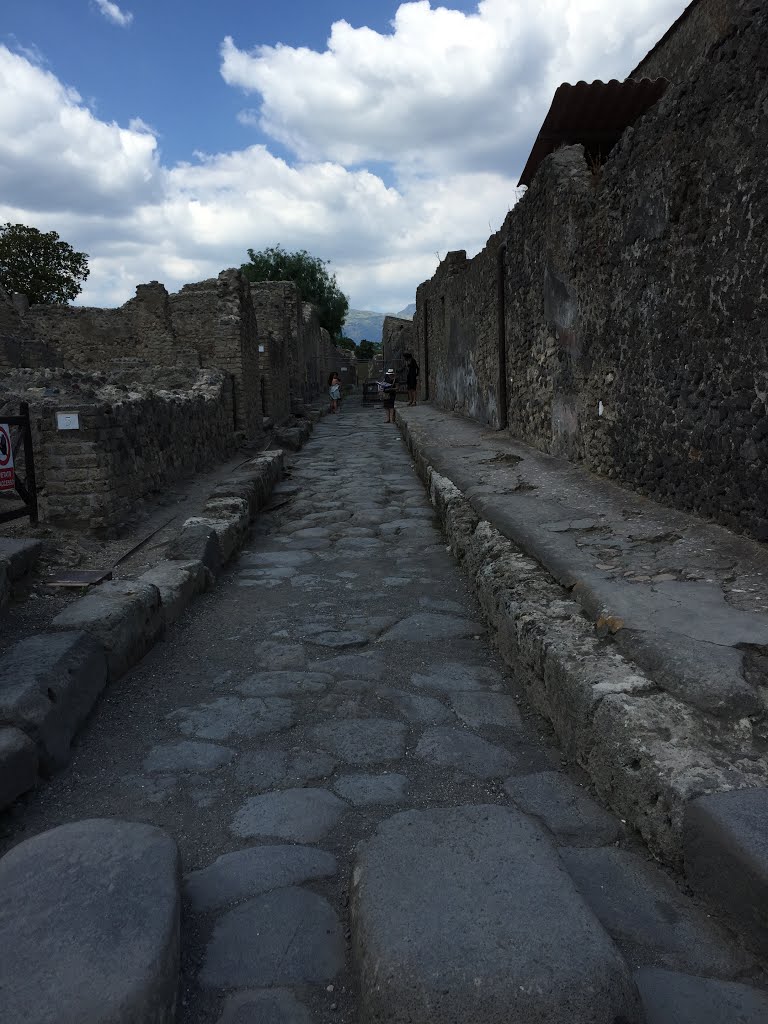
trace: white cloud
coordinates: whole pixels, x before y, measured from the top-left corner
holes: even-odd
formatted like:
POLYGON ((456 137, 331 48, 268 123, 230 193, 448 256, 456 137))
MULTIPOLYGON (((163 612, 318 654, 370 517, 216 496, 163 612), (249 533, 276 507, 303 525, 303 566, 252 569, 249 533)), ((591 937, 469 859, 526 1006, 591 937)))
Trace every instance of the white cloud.
POLYGON ((649 46, 684 8, 686 0, 649 0, 621 6, 613 0, 543 0, 535 6, 527 0, 481 0, 474 14, 430 6, 429 0, 400 5, 388 35, 350 26, 345 20, 334 24, 324 52, 286 46, 258 46, 248 53, 227 36, 221 47, 221 74, 229 84, 261 96, 260 123, 263 130, 304 160, 335 159, 348 166, 375 160, 434 171, 503 168, 520 170, 532 138, 559 82, 587 78, 625 76, 649 46))
POLYGON ((53 231, 90 256, 91 273, 81 300, 92 305, 117 305, 132 296, 136 283, 158 278, 171 290, 246 260, 246 250, 279 243, 329 259, 354 307, 396 311, 413 300, 415 289, 450 248, 477 252, 517 198, 517 177, 554 90, 561 80, 625 74, 680 12, 685 0, 647 0, 619 13, 615 0, 543 0, 536 10, 518 0, 484 0, 473 15, 431 7, 425 2, 401 5, 388 36, 337 22, 324 52, 265 46, 248 55, 229 40, 223 48, 222 73, 229 82, 255 93, 261 109, 241 111, 240 124, 261 123, 296 155, 293 162, 277 157, 263 144, 228 153, 198 153, 192 161, 163 167, 158 148, 158 132, 137 115, 126 128, 101 120, 79 95, 36 60, 0 47, 0 218, 53 231), (387 165, 386 180, 364 166, 375 159, 387 165))
POLYGON ((133 13, 122 11, 118 5, 110 0, 93 0, 96 6, 106 19, 121 27, 127 27, 133 22, 133 13))

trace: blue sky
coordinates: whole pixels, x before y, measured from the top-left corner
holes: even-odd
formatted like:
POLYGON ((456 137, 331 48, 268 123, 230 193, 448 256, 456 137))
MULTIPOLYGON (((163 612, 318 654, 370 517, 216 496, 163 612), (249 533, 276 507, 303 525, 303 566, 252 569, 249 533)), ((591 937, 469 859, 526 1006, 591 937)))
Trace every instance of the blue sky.
POLYGON ((275 3, 197 0, 4 0, 0 23, 0 219, 51 229, 90 255, 91 276, 80 301, 116 306, 132 296, 136 283, 159 278, 172 290, 246 260, 246 249, 279 243, 329 259, 353 307, 395 311, 413 300, 416 284, 432 274, 439 256, 456 247, 475 252, 517 199, 516 179, 559 82, 624 76, 686 6, 685 0, 640 0, 620 11, 614 0, 493 0, 445 4, 326 0, 275 3))

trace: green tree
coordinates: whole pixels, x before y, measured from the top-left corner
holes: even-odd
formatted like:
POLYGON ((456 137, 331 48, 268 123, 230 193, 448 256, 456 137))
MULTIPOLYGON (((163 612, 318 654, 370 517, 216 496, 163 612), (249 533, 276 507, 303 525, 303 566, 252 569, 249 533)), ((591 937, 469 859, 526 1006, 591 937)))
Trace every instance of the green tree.
POLYGON ((378 351, 378 346, 373 342, 364 339, 356 346, 356 355, 359 360, 371 360, 378 351))
POLYGON ((326 269, 330 262, 311 256, 306 250, 288 252, 279 245, 256 252, 248 248, 249 263, 243 264, 240 271, 251 281, 293 281, 299 289, 303 299, 317 306, 320 324, 327 329, 333 338, 339 338, 349 305, 347 297, 340 291, 335 276, 326 269))
POLYGON ((42 232, 35 228, 19 224, 7 224, 0 226, 0 285, 10 294, 16 292, 25 294, 31 304, 62 304, 73 300, 82 291, 82 284, 89 275, 88 258, 85 253, 77 252, 54 231, 42 232))
POLYGON ((356 351, 356 344, 352 338, 342 337, 336 341, 336 347, 349 351, 353 353, 356 351))

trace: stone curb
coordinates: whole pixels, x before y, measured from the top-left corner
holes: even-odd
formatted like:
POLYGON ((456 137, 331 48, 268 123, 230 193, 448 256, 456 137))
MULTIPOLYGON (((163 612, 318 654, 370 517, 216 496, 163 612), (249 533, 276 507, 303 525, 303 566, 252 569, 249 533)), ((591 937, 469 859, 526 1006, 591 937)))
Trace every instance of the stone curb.
POLYGON ((4 607, 10 598, 13 591, 13 584, 32 571, 42 549, 42 542, 35 540, 20 540, 0 537, 0 610, 4 607))
MULTIPOLYGON (((284 451, 278 449, 255 457, 213 489, 200 516, 187 519, 167 553, 168 557, 136 579, 106 582, 66 608, 53 621, 48 632, 29 637, 11 649, 8 656, 23 660, 24 652, 16 649, 25 644, 61 645, 59 637, 76 632, 91 656, 95 650, 106 659, 105 678, 100 685, 72 686, 78 695, 62 708, 51 725, 51 698, 42 693, 51 687, 28 683, 19 712, 7 717, 3 709, 3 693, 0 692, 0 811, 36 784, 38 777, 38 749, 47 772, 66 762, 69 743, 92 708, 105 681, 114 682, 140 660, 163 635, 165 628, 178 620, 197 594, 209 589, 224 566, 242 547, 252 521, 268 502, 273 489, 284 473, 284 451), (46 728, 48 740, 40 739, 46 728)), ((36 677, 38 682, 54 668, 42 659, 36 677)), ((77 647, 67 653, 77 660, 77 647)))
POLYGON ((420 453, 419 439, 400 415, 398 423, 445 530, 453 553, 469 573, 483 610, 495 631, 495 642, 536 709, 552 723, 567 757, 587 770, 601 799, 621 818, 639 831, 651 851, 676 869, 683 868, 683 819, 687 803, 706 793, 761 787, 768 784, 766 765, 742 757, 744 722, 712 724, 705 716, 666 693, 622 655, 599 638, 578 605, 548 572, 476 513, 466 496, 450 480, 437 474, 420 453))

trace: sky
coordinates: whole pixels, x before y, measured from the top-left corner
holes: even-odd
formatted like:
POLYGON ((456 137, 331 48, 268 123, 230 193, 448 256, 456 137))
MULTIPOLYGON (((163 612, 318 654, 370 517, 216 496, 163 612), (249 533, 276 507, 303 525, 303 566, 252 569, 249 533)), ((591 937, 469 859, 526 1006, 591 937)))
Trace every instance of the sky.
POLYGON ((134 296, 136 284, 159 279, 171 291, 247 261, 247 250, 280 244, 326 260, 353 308, 395 313, 414 300, 417 284, 429 278, 448 250, 479 251, 521 195, 516 183, 559 83, 625 77, 686 7, 689 0, 497 0, 399 3, 382 0, 58 0, 3 0, 0 9, 0 220, 52 231, 89 257, 90 275, 78 303, 116 307, 134 296))

